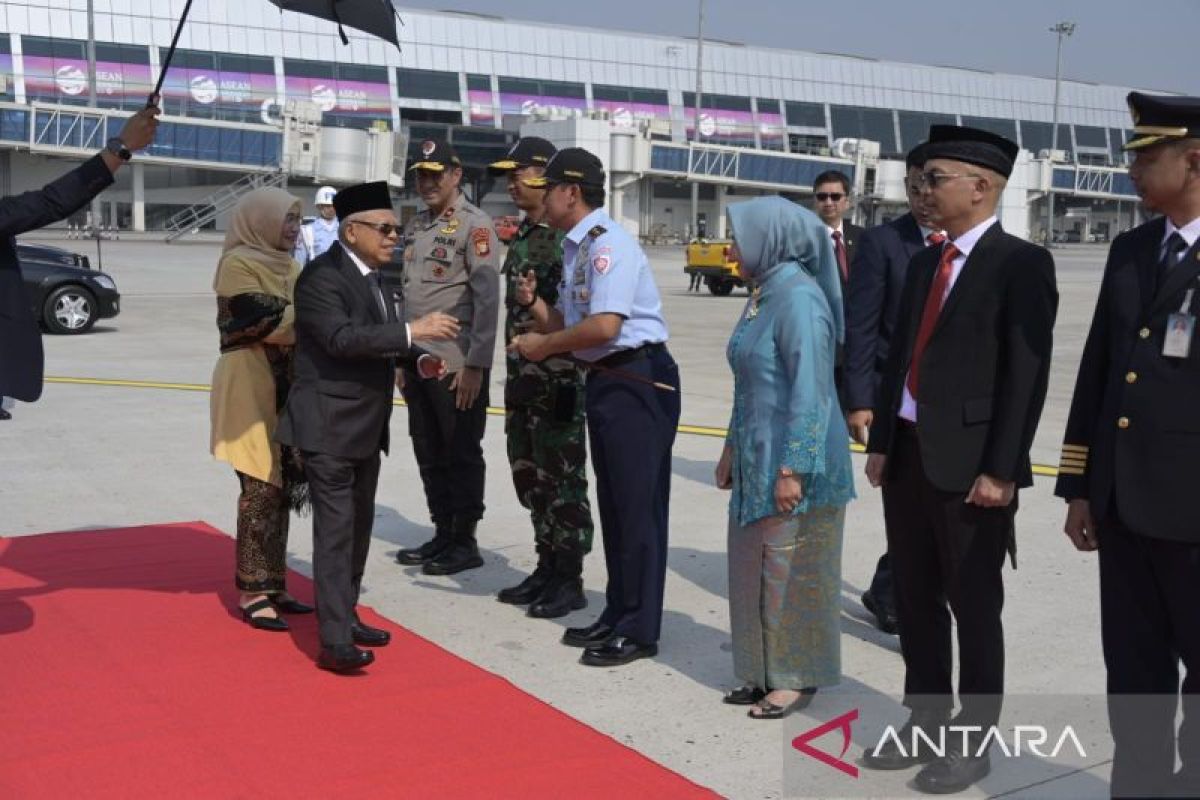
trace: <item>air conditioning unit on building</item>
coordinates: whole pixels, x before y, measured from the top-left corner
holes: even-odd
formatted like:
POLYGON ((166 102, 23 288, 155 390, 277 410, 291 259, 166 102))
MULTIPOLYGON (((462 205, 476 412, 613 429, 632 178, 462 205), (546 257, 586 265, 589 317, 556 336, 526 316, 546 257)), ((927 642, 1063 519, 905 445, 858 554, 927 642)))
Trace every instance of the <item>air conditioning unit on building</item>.
POLYGON ((853 161, 868 163, 878 161, 880 152, 880 143, 870 140, 851 138, 834 139, 833 146, 833 156, 853 161))
POLYGON ((1048 160, 1057 163, 1064 163, 1068 161, 1066 151, 1059 149, 1052 150, 1048 149, 1043 149, 1039 151, 1038 157, 1042 160, 1048 160))

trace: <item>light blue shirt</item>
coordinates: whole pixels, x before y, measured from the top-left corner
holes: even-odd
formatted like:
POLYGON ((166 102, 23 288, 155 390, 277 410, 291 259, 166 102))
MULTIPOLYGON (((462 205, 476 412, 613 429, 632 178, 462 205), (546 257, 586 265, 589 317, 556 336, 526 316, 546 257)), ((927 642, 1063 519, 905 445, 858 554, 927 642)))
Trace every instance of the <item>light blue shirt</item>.
POLYGON ((668 330, 662 314, 662 304, 647 258, 635 240, 600 208, 592 211, 567 233, 563 241, 563 278, 559 288, 558 308, 563 315, 565 327, 572 327, 590 315, 602 313, 618 314, 624 319, 617 337, 602 345, 573 352, 580 360, 592 362, 621 350, 633 349, 649 343, 665 343, 668 339, 668 330), (594 236, 590 232, 599 225, 605 231, 594 236))
POLYGON ((293 257, 302 267, 318 256, 326 252, 338 238, 339 221, 336 219, 329 221, 319 217, 303 225, 296 242, 293 257), (311 251, 308 244, 311 237, 311 251))

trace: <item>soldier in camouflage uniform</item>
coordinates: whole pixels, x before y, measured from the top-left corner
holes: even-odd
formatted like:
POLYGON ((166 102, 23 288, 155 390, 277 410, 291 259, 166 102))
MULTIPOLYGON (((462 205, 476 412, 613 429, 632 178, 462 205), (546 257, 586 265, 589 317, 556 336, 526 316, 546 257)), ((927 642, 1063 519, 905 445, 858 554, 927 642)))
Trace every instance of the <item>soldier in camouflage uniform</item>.
MULTIPOLYGON (((505 394, 507 447, 516 491, 521 504, 530 510, 534 527, 538 562, 534 572, 517 585, 500 591, 498 599, 509 604, 529 605, 528 616, 553 619, 586 606, 581 577, 583 556, 592 549, 593 527, 587 491, 583 372, 570 358, 556 357, 535 363, 511 353, 507 359, 507 380, 505 394)), ((556 148, 548 141, 535 137, 520 138, 504 159, 491 165, 494 173, 507 173, 510 196, 525 216, 510 246, 502 272, 506 287, 506 341, 523 331, 532 318, 528 310, 515 303, 517 279, 532 271, 536 275, 539 295, 550 305, 556 302, 562 271, 562 233, 540 221, 545 189, 526 186, 522 180, 540 175, 556 148)))

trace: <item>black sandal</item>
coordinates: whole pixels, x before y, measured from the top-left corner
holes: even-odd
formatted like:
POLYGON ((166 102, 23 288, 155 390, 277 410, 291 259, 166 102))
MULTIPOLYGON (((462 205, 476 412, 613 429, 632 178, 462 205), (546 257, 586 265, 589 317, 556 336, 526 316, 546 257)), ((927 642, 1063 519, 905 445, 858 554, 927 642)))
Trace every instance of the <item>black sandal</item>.
POLYGON ((288 622, 278 617, 254 616, 255 612, 274 607, 270 599, 262 599, 241 609, 243 620, 252 627, 257 629, 275 632, 285 632, 289 630, 288 622))
POLYGON ((747 712, 747 716, 753 719, 781 719, 788 716, 794 712, 802 710, 810 704, 817 691, 815 687, 801 689, 798 699, 785 706, 779 706, 768 701, 764 698, 755 704, 761 713, 756 713, 752 710, 747 712))
POLYGON ((731 705, 753 705, 757 703, 765 697, 767 693, 764 689, 759 688, 752 685, 747 685, 732 690, 723 697, 722 702, 731 705))
POLYGON ((309 614, 315 611, 314 607, 290 597, 285 600, 280 600, 272 595, 269 599, 276 609, 281 612, 291 614, 309 614))

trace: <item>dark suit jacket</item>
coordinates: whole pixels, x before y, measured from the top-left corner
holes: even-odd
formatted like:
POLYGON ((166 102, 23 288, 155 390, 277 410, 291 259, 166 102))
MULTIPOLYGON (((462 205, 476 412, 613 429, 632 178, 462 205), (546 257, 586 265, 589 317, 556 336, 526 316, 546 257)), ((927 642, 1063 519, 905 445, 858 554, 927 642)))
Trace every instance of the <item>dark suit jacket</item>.
POLYGON ((113 175, 98 154, 40 190, 0 199, 0 394, 28 402, 36 401, 42 393, 44 358, 40 330, 33 316, 17 258, 15 236, 40 228, 65 218, 76 212, 113 182, 113 175))
MULTIPOLYGON (((837 391, 841 408, 845 412, 849 410, 845 369, 845 347, 840 345, 836 354, 835 375, 835 387, 837 391)), ((846 248, 848 268, 852 269, 859 239, 865 230, 861 227, 845 221, 842 226, 843 242, 846 248)), ((844 315, 848 300, 848 289, 847 282, 843 279, 841 285, 844 315)))
POLYGON ((846 335, 845 344, 845 388, 847 407, 851 409, 874 409, 877 390, 886 362, 890 342, 894 333, 906 273, 911 258, 926 246, 918 224, 910 213, 865 231, 859 236, 845 300, 846 335))
MULTIPOLYGON (((980 473, 1025 486, 1033 484, 1029 453, 1046 395, 1052 347, 1052 334, 1058 301, 1053 260, 1048 251, 1004 232, 998 223, 985 232, 971 252, 942 309, 922 359, 917 410, 918 437, 926 476, 940 491, 966 493, 980 473)), ((929 248, 912 257, 899 310, 898 325, 880 387, 869 442, 870 453, 890 453, 921 314, 940 259, 940 248, 929 248)))
POLYGON ((1166 357, 1162 353, 1169 316, 1181 309, 1188 289, 1194 289, 1189 313, 1200 314, 1200 243, 1187 252, 1159 286, 1156 277, 1166 222, 1158 218, 1117 237, 1111 247, 1093 320, 1084 349, 1068 419, 1056 494, 1069 499, 1088 498, 1093 514, 1100 519, 1113 512, 1114 497, 1121 521, 1136 533, 1150 537, 1187 542, 1200 542, 1200 349, 1200 338, 1194 330, 1188 358, 1166 357))
MULTIPOLYGON (((369 281, 337 242, 327 251, 309 263, 301 274, 295 290, 296 332, 293 384, 276 432, 276 440, 301 449, 360 461, 388 448, 396 360, 413 361, 426 351, 409 344, 402 307, 397 309, 396 322, 387 322, 369 281)), ((393 295, 392 302, 403 303, 393 295)))
MULTIPOLYGON (((842 227, 843 240, 847 253, 847 260, 851 269, 854 262, 857 247, 861 237, 865 231, 862 227, 853 224, 845 220, 842 227)), ((843 300, 845 303, 846 289, 846 284, 844 281, 842 285, 843 291, 843 300)))

